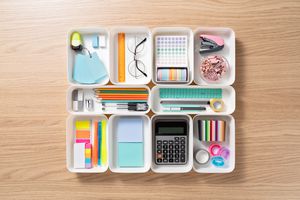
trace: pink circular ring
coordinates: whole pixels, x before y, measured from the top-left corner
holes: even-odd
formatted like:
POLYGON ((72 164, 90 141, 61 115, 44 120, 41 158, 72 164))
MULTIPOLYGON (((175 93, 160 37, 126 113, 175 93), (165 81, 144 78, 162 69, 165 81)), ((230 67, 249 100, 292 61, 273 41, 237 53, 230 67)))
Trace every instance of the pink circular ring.
POLYGON ((212 156, 216 156, 219 155, 219 154, 221 147, 219 144, 212 144, 211 146, 210 144, 209 151, 212 156))

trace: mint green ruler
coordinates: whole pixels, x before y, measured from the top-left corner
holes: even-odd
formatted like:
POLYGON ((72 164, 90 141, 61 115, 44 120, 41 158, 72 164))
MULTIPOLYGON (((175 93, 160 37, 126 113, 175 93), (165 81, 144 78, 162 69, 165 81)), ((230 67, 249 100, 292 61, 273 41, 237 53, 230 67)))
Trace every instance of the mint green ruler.
POLYGON ((201 98, 205 99, 209 99, 213 98, 220 99, 222 98, 222 89, 218 88, 160 88, 159 90, 160 98, 172 98, 177 99, 175 98, 189 99, 187 98, 193 99, 197 99, 201 98))

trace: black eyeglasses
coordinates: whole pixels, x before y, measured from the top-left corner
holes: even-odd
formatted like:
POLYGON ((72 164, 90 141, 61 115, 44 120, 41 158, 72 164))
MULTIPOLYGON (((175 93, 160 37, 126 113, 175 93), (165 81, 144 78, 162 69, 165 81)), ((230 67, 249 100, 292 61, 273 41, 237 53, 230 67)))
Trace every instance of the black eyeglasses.
POLYGON ((145 65, 142 61, 138 59, 138 54, 139 54, 143 51, 144 47, 144 44, 147 40, 147 38, 141 39, 136 37, 129 41, 127 46, 129 51, 134 54, 133 60, 128 64, 128 70, 130 75, 136 78, 147 77, 146 69, 145 65))

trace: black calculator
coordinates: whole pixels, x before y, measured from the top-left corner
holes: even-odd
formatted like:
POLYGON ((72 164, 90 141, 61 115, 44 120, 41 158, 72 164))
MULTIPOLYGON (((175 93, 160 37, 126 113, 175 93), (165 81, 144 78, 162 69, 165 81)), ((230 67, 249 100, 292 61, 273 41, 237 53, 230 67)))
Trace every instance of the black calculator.
POLYGON ((155 153, 154 151, 155 163, 158 165, 183 165, 187 163, 188 155, 188 122, 185 120, 178 120, 172 119, 172 121, 164 120, 157 120, 154 125, 155 135, 154 144, 155 142, 155 153))

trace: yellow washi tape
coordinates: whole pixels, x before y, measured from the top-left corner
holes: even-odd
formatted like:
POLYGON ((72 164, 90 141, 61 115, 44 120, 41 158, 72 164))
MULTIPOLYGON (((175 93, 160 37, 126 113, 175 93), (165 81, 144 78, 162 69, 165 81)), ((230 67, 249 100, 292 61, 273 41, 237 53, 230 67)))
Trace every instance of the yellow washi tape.
POLYGON ((222 99, 211 99, 210 102, 210 106, 212 110, 216 112, 220 112, 224 110, 224 101, 223 103, 222 99))

